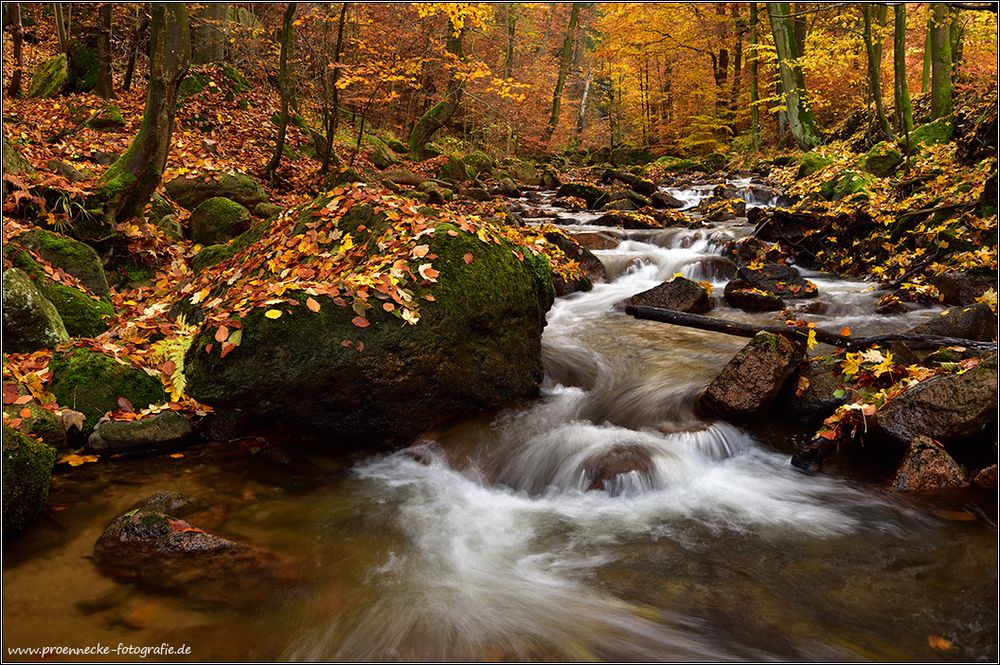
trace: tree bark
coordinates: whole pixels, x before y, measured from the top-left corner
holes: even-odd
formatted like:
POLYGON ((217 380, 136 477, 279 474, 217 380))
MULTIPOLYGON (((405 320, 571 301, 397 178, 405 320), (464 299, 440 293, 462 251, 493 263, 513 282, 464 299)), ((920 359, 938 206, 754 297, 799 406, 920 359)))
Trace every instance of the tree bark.
POLYGON ((782 87, 784 91, 789 128, 796 142, 802 150, 810 150, 823 142, 823 138, 810 106, 801 66, 796 59, 795 37, 789 17, 789 2, 767 4, 768 12, 777 53, 782 87))
POLYGON ((972 348, 997 349, 997 343, 918 333, 893 333, 867 337, 849 337, 819 329, 799 326, 759 325, 660 308, 641 306, 630 306, 625 308, 625 313, 638 319, 654 321, 736 336, 752 338, 760 331, 785 336, 793 340, 806 341, 810 331, 814 331, 816 341, 845 349, 861 349, 894 341, 903 341, 930 347, 959 345, 972 348))
POLYGON ((932 19, 933 23, 931 37, 932 74, 931 81, 931 112, 932 118, 950 117, 952 113, 952 57, 949 24, 949 11, 947 6, 936 2, 932 7, 932 19))
POLYGON ((350 3, 342 2, 338 23, 337 39, 334 50, 333 63, 334 67, 330 77, 331 82, 330 103, 331 108, 326 128, 326 140, 321 172, 327 172, 333 163, 337 163, 338 159, 333 147, 334 139, 339 126, 340 105, 339 100, 339 89, 337 85, 340 73, 339 68, 340 61, 343 50, 343 40, 348 8, 350 3))
POLYGON ((98 68, 95 92, 98 96, 104 99, 110 99, 115 96, 113 83, 112 72, 111 36, 112 28, 112 3, 102 3, 99 9, 99 27, 97 39, 98 61, 98 68))
POLYGON ((281 99, 281 107, 278 130, 274 153, 265 168, 264 175, 269 181, 273 181, 275 173, 279 165, 283 152, 287 128, 291 90, 290 54, 292 47, 292 23, 297 3, 288 3, 283 16, 280 38, 279 77, 279 88, 281 99))
POLYGON ((178 87, 190 64, 190 36, 186 6, 181 3, 151 3, 150 74, 143 119, 138 132, 127 151, 105 171, 97 195, 104 207, 106 219, 109 223, 139 215, 159 184, 167 160, 173 125, 178 87))
POLYGON ((21 97, 22 91, 23 65, 23 29, 20 3, 12 3, 10 11, 10 15, 12 38, 12 45, 14 60, 14 69, 8 89, 8 95, 13 98, 21 97))
POLYGON ((123 91, 130 91, 134 74, 135 66, 143 36, 149 27, 150 19, 149 15, 145 11, 140 5, 139 10, 139 14, 136 18, 135 24, 129 47, 129 55, 123 83, 123 91))
POLYGON ((873 29, 873 17, 877 19, 880 26, 884 23, 886 11, 885 5, 880 5, 876 8, 871 4, 865 3, 861 5, 864 26, 863 33, 863 40, 866 48, 869 92, 873 101, 879 126, 886 138, 893 139, 893 134, 883 106, 881 75, 882 52, 881 33, 875 35, 873 29))
POLYGON ((507 38, 506 43, 503 70, 503 79, 508 80, 512 79, 513 71, 514 51, 517 16, 517 7, 516 3, 505 3, 507 14, 506 34, 507 38))
POLYGON ((68 5, 64 11, 64 4, 58 2, 53 3, 54 13, 57 35, 57 40, 59 51, 63 53, 67 53, 69 49, 69 27, 66 13, 69 9, 68 5))
MULTIPOLYGON (((430 107, 418 120, 415 124, 409 138, 409 146, 414 160, 421 160, 427 157, 425 149, 426 145, 437 131, 448 123, 456 111, 463 95, 464 83, 461 78, 453 74, 449 81, 448 87, 444 99, 430 107)), ((446 44, 446 50, 457 58, 460 63, 466 60, 462 45, 464 27, 456 33, 449 22, 446 44)))
POLYGON ((553 94, 551 110, 549 120, 543 135, 543 142, 549 142, 557 126, 561 110, 562 95, 569 69, 578 20, 580 3, 573 3, 569 22, 560 55, 560 62, 556 85, 553 94))
POLYGON ((192 64, 204 64, 224 61, 228 36, 229 2, 204 2, 193 17, 192 26, 192 64))
POLYGON ((928 18, 925 29, 925 40, 923 54, 921 88, 921 93, 926 95, 930 90, 931 61, 932 45, 932 14, 929 9, 928 18))
POLYGON ((906 4, 897 4, 894 8, 894 30, 893 53, 894 75, 894 104, 897 130, 904 138, 908 136, 913 127, 912 110, 906 74, 906 4))
POLYGON ((950 15, 949 37, 952 59, 952 77, 955 82, 958 78, 958 74, 964 43, 964 28, 961 23, 960 16, 961 9, 953 5, 949 5, 950 15))
POLYGON ((752 144, 754 151, 759 150, 761 143, 759 102, 758 42, 759 20, 757 2, 750 2, 750 29, 749 40, 751 47, 751 56, 749 65, 750 73, 750 97, 751 131, 752 144))

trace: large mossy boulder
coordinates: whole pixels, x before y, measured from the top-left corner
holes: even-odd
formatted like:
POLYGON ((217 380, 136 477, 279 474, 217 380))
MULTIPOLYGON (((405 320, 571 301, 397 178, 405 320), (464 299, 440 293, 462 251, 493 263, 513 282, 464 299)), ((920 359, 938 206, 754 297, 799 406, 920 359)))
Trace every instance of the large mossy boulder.
POLYGON ((882 142, 872 147, 861 159, 862 164, 865 171, 879 177, 886 177, 894 173, 904 160, 904 155, 889 142, 882 142))
MULTIPOLYGON (((420 303, 420 320, 411 326, 378 305, 366 311, 363 328, 356 325, 357 311, 325 296, 315 296, 318 312, 304 306, 277 318, 269 318, 266 307, 252 310, 241 320, 242 340, 225 358, 205 348, 213 344, 215 329, 207 328, 195 338, 185 359, 188 393, 203 403, 278 419, 328 435, 334 445, 404 443, 442 420, 466 416, 535 395, 542 376, 541 335, 547 310, 554 297, 547 259, 524 252, 519 260, 516 248, 505 240, 484 243, 478 236, 441 221, 426 238, 437 281, 418 285, 415 297, 420 303)), ((383 213, 376 215, 370 206, 355 205, 337 221, 340 228, 352 229, 355 246, 372 247, 390 224, 383 213)), ((286 293, 304 301, 307 295, 286 293)))
MULTIPOLYGON (((36 438, 56 449, 65 447, 67 440, 66 432, 62 419, 40 405, 38 401, 33 398, 26 402, 18 403, 19 400, 3 405, 4 421, 5 426, 13 426, 20 432, 36 438)), ((24 384, 17 384, 19 399, 29 395, 24 384)))
POLYGON ((226 242, 248 230, 251 226, 250 211, 242 205, 225 197, 212 197, 199 204, 192 212, 189 219, 189 232, 192 240, 203 245, 212 245, 226 242))
POLYGON ((33 250, 43 259, 54 266, 75 277, 91 292, 103 298, 110 297, 110 290, 102 262, 96 251, 89 245, 65 236, 42 229, 33 229, 19 236, 18 240, 25 246, 33 250))
POLYGON ((833 158, 821 154, 813 151, 804 154, 799 161, 798 177, 803 178, 812 175, 833 163, 833 158))
POLYGON ((181 175, 167 182, 165 186, 167 193, 174 201, 188 210, 192 210, 208 199, 215 197, 224 197, 249 208, 268 199, 267 195, 261 184, 245 174, 236 172, 216 172, 197 176, 181 175))
POLYGON ((27 94, 28 97, 52 97, 61 94, 67 85, 68 73, 68 62, 66 53, 61 53, 40 63, 33 72, 27 94))
POLYGON ((927 146, 946 143, 951 140, 954 132, 954 126, 947 118, 940 118, 932 122, 915 127, 909 135, 910 145, 914 147, 925 147, 927 146))
POLYGON ((477 175, 488 175, 492 174, 496 167, 496 163, 494 159, 484 152, 477 150, 465 155, 463 160, 467 166, 474 170, 477 175))
POLYGON ((54 304, 44 296, 24 271, 12 268, 3 272, 2 289, 2 310, 3 351, 11 353, 25 353, 47 348, 53 348, 60 342, 68 339, 68 334, 61 318, 54 304))
POLYGON ((135 367, 120 362, 110 357, 88 349, 77 348, 66 352, 55 354, 48 365, 53 373, 49 388, 56 398, 59 405, 82 412, 85 417, 83 433, 89 435, 97 423, 106 413, 120 409, 119 399, 124 398, 137 410, 165 402, 167 398, 160 380, 135 367))
POLYGON ((458 156, 453 155, 448 157, 447 161, 439 167, 437 177, 441 179, 457 183, 466 181, 475 180, 476 176, 475 170, 468 166, 462 158, 458 156))
POLYGON ((369 159, 377 169, 384 170, 396 164, 400 161, 394 152, 384 143, 378 141, 374 146, 370 154, 369 159))
POLYGON ((700 400, 700 408, 705 412, 733 422, 744 422, 752 420, 764 414, 778 395, 785 382, 795 371, 802 356, 801 348, 784 337, 761 331, 728 363, 709 385, 700 400))
POLYGON ((47 500, 52 469, 55 461, 55 450, 46 444, 38 442, 4 425, 2 434, 3 442, 2 479, 2 526, 4 539, 13 536, 22 531, 41 511, 47 500))
POLYGON ((12 244, 5 248, 5 253, 15 266, 23 271, 34 283, 37 288, 55 307, 69 336, 74 337, 93 337, 106 330, 110 320, 114 315, 114 310, 109 299, 56 281, 49 276, 38 262, 26 251, 12 244))

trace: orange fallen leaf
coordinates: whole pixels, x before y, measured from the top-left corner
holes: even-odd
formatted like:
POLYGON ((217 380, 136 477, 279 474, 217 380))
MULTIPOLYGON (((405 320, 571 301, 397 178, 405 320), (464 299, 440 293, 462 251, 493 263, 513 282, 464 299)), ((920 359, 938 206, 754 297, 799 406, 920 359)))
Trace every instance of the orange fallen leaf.
POLYGON ((851 330, 849 326, 845 326, 837 333, 841 336, 848 337, 851 335, 851 330))
POLYGON ((474 258, 472 253, 466 253, 463 257, 463 259, 466 264, 470 264, 473 262, 474 258))
POLYGON ((217 330, 214 337, 217 342, 224 342, 228 339, 229 335, 229 329, 225 326, 220 326, 217 330))
POLYGON ((184 453, 173 453, 169 455, 169 457, 175 459, 179 459, 184 457, 184 453))
POLYGON ((19 413, 19 415, 23 418, 29 418, 31 415, 31 411, 29 408, 25 407, 25 408, 21 409, 19 413))
POLYGON ((369 327, 370 323, 365 317, 357 316, 352 319, 352 323, 356 326, 362 328, 369 327))
POLYGON ((933 634, 928 636, 928 644, 932 649, 945 651, 951 649, 955 646, 951 641, 939 635, 933 634))
POLYGON ((308 309, 314 313, 320 311, 321 307, 318 301, 309 296, 306 301, 306 305, 308 309))

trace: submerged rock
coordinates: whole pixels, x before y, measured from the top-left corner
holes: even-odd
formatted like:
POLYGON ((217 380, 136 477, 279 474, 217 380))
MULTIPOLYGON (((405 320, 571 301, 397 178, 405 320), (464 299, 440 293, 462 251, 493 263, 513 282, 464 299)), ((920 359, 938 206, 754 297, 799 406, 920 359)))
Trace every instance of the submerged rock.
POLYGON ((189 421, 182 414, 172 411, 165 411, 155 415, 136 420, 122 421, 104 420, 98 423, 88 439, 88 448, 99 451, 130 452, 159 450, 169 448, 175 448, 190 441, 195 433, 189 421))
POLYGON ((929 491, 965 487, 969 484, 961 468, 947 452, 941 444, 927 436, 918 436, 911 443, 904 458, 901 463, 892 482, 892 488, 897 491, 929 491))
POLYGON ((583 472, 587 491, 602 490, 614 496, 622 493, 627 489, 622 477, 634 473, 648 484, 651 480, 655 467, 649 450, 645 447, 633 444, 617 444, 588 458, 584 463, 583 472))
POLYGON ((206 602, 243 605, 258 602, 301 577, 292 558, 261 548, 209 533, 181 519, 193 509, 192 504, 179 493, 158 493, 121 515, 111 523, 97 541, 94 552, 95 563, 100 571, 118 580, 134 583, 206 602))
POLYGON ((995 354, 987 357, 976 367, 961 374, 945 374, 932 377, 911 387, 879 409, 876 419, 879 428, 900 441, 909 442, 920 436, 928 436, 945 443, 954 442, 979 433, 991 422, 996 422, 997 406, 997 358, 995 354))
POLYGON ((696 282, 682 277, 676 277, 653 288, 630 297, 618 305, 619 308, 634 306, 654 307, 683 312, 700 314, 710 311, 714 305, 706 289, 696 282))
POLYGON ((760 332, 724 367, 722 371, 709 385, 700 399, 700 407, 704 411, 734 422, 744 422, 763 414, 775 399, 785 382, 794 372, 802 356, 801 348, 782 336, 760 332))
POLYGON ((45 505, 47 498, 52 469, 55 461, 55 450, 49 446, 35 441, 4 425, 2 434, 3 444, 2 477, 2 521, 3 535, 5 539, 22 531, 35 518, 45 505))

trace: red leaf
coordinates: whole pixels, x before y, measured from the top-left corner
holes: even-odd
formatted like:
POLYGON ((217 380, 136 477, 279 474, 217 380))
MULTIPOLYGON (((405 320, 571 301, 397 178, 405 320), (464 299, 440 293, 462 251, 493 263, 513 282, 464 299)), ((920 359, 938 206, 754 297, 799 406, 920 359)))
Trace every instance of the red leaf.
POLYGON ((357 316, 352 319, 352 323, 356 326, 362 328, 369 327, 370 323, 367 319, 361 316, 357 316))
POLYGON ((472 253, 466 253, 463 257, 463 259, 466 264, 470 264, 473 262, 474 258, 472 253))
POLYGON ((176 365, 174 361, 168 360, 163 363, 160 368, 162 373, 168 376, 172 376, 176 369, 176 365))
POLYGON ((226 341, 222 343, 220 357, 223 358, 231 352, 237 346, 231 342, 226 341))
POLYGON ((229 331, 227 327, 223 325, 218 328, 216 332, 214 337, 217 342, 224 342, 228 339, 229 335, 229 331))
POLYGON ((125 412, 130 413, 135 411, 134 407, 128 399, 124 397, 119 397, 117 401, 118 406, 119 410, 125 412))

